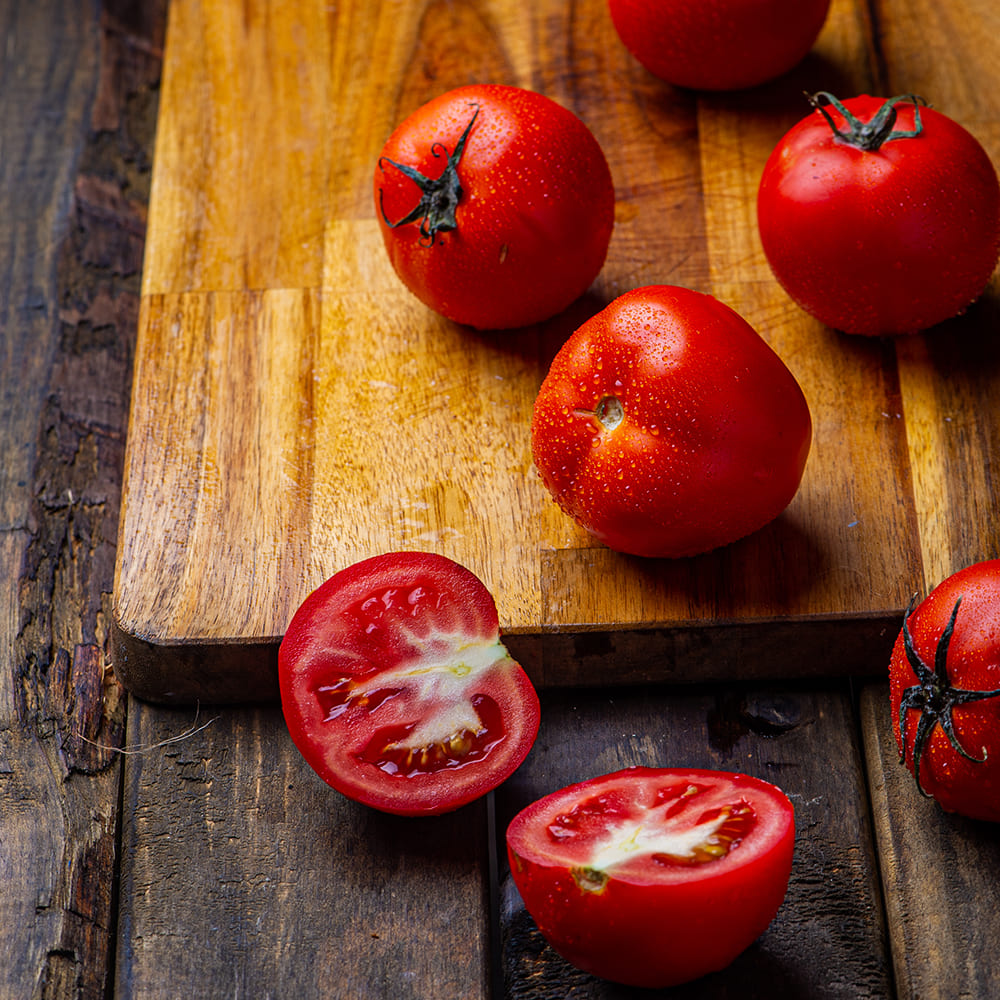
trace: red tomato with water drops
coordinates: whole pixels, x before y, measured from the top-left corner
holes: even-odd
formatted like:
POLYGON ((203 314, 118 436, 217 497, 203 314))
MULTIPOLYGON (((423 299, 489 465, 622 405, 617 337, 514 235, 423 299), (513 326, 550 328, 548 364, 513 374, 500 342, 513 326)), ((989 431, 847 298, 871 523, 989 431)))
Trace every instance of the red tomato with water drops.
POLYGON ((824 324, 847 333, 866 335, 906 334, 926 329, 960 314, 983 292, 996 266, 1000 249, 1000 186, 995 169, 980 143, 961 125, 909 95, 888 100, 865 95, 841 102, 822 92, 811 98, 815 110, 783 136, 765 165, 758 193, 758 224, 764 252, 778 282, 803 309, 824 324))
POLYGON ((294 616, 280 645, 278 665, 282 708, 292 739, 308 763, 329 785, 353 799, 383 811, 406 815, 427 815, 451 811, 487 793, 508 777, 526 757, 538 732, 539 702, 530 680, 501 643, 495 602, 481 581, 466 568, 440 555, 420 552, 394 552, 364 560, 337 573, 306 598, 294 616))
POLYGON ((1000 822, 1000 559, 973 564, 944 580, 921 603, 908 609, 890 661, 890 696, 897 746, 921 793, 935 798, 944 809, 977 819, 1000 822))
POLYGON ((795 832, 793 806, 784 793, 769 783, 741 774, 693 769, 635 767, 572 785, 539 800, 518 813, 507 829, 507 848, 512 878, 544 938, 568 961, 595 976, 633 986, 664 989, 726 967, 767 929, 785 898, 792 865, 795 832))
POLYGON ((455 322, 483 329, 504 329, 541 322, 563 310, 586 291, 603 267, 614 223, 614 189, 609 167, 597 140, 577 116, 548 97, 521 88, 496 85, 473 85, 452 90, 425 104, 402 122, 386 142, 375 170, 374 193, 378 221, 392 265, 402 281, 427 306, 455 322))
POLYGON ((647 286, 624 294, 581 326, 566 342, 553 361, 535 401, 532 424, 532 453, 543 483, 561 509, 610 548, 640 556, 681 557, 695 555, 732 542, 764 526, 784 510, 798 489, 811 443, 811 416, 800 386, 775 352, 735 311, 709 295, 674 286, 647 286))
POLYGON ((668 82, 681 87, 713 91, 743 89, 779 77, 800 62, 815 43, 828 13, 829 0, 609 0, 609 11, 616 30, 624 45, 650 72, 668 82))

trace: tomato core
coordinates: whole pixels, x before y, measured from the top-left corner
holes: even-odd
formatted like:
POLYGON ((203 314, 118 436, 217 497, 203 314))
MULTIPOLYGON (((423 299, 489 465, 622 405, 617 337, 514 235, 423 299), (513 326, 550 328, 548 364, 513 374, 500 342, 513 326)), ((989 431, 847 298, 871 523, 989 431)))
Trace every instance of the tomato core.
POLYGON ((743 797, 725 805, 703 806, 708 789, 693 783, 673 783, 657 790, 648 813, 640 820, 630 818, 626 804, 609 795, 603 795, 578 803, 570 811, 558 814, 545 828, 553 844, 564 844, 577 837, 589 840, 592 854, 589 865, 574 870, 574 878, 591 892, 603 883, 602 876, 627 860, 645 858, 657 865, 698 865, 710 863, 724 857, 738 846, 756 824, 757 818, 752 806, 743 797))
POLYGON ((481 723, 476 727, 464 726, 438 740, 412 745, 407 742, 416 725, 390 727, 377 731, 356 758, 360 761, 375 766, 387 774, 407 777, 460 767, 485 758, 505 737, 500 708, 491 698, 481 695, 472 699, 472 706, 481 723))

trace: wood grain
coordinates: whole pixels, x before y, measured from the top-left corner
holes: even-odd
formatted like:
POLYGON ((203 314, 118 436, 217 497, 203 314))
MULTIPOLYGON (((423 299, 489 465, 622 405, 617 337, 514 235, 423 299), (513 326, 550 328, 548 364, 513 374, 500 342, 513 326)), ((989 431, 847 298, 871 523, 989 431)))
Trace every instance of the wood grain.
POLYGON ((873 685, 862 691, 861 708, 865 751, 871 782, 872 804, 888 917, 896 983, 901 997, 939 998, 995 996, 1000 988, 1000 956, 996 946, 1000 936, 1000 911, 996 903, 996 873, 1000 864, 1000 846, 996 834, 996 825, 945 813, 934 801, 922 798, 909 771, 900 761, 894 738, 887 685, 873 685))
POLYGON ((145 706, 130 726, 125 785, 120 933, 116 970, 116 996, 171 1000, 179 996, 228 996, 392 998, 419 1000, 430 995, 486 1000, 489 939, 485 801, 442 817, 415 820, 378 813, 333 792, 308 768, 289 738, 280 711, 271 708, 200 715, 145 706))
POLYGON ((0 597, 0 934, 0 997, 54 1000, 104 1000, 111 980, 115 869, 124 696, 110 669, 107 647, 116 532, 148 182, 149 148, 158 73, 156 18, 146 23, 118 3, 16 2, 0 5, 0 147, 0 597))
MULTIPOLYGON (((727 970, 669 991, 671 997, 701 997, 888 998, 894 996, 885 954, 885 928, 869 821, 861 753, 849 698, 840 689, 731 686, 682 694, 660 690, 550 693, 543 700, 542 726, 534 750, 520 770, 496 792, 497 832, 502 851, 507 823, 520 808, 564 785, 636 764, 651 766, 691 766, 745 772, 780 785, 796 808, 796 845, 790 887, 783 906, 765 934, 727 970)), ((502 865, 501 935, 505 996, 512 998, 625 998, 643 993, 606 983, 571 967, 544 942, 502 865)))
POLYGON ((803 89, 865 92, 911 77, 995 143, 1000 127, 997 103, 968 86, 970 66, 986 66, 997 44, 987 0, 967 0, 956 14, 934 13, 938 42, 914 29, 904 4, 837 0, 814 52, 788 77, 743 94, 700 96, 657 82, 617 45, 604 2, 535 4, 348 3, 327 9, 304 3, 175 0, 168 32, 115 589, 114 633, 119 676, 137 695, 158 701, 272 699, 277 642, 297 604, 328 575, 359 558, 397 548, 435 549, 469 566, 496 595, 502 626, 539 684, 560 684, 558 660, 544 654, 552 635, 632 632, 636 680, 661 678, 661 632, 683 627, 716 647, 717 661, 733 661, 725 639, 735 635, 765 676, 798 676, 804 661, 831 672, 877 670, 889 649, 877 643, 864 660, 833 657, 827 624, 848 619, 890 626, 913 593, 956 562, 1000 547, 989 458, 1000 431, 992 414, 971 443, 955 431, 979 418, 1000 377, 987 334, 996 316, 996 291, 950 327, 899 342, 846 337, 810 321, 773 282, 758 242, 753 205, 763 161, 784 130, 806 112, 803 89), (583 318, 629 287, 671 281, 710 291, 742 312, 784 359, 802 385, 814 416, 814 443, 800 491, 784 515, 751 538, 706 556, 677 562, 639 560, 603 550, 550 502, 531 463, 529 429, 532 401, 554 350, 583 318), (571 108, 589 124, 608 155, 617 191, 616 226, 606 266, 587 297, 552 322, 508 334, 479 334, 446 322, 417 303, 394 277, 377 235, 370 189, 372 164, 392 126, 431 96, 476 79, 538 88, 571 108), (795 651, 776 640, 775 623, 807 624, 795 651))
MULTIPOLYGON (((1000 351, 995 332, 1000 328, 1000 274, 995 273, 988 292, 964 316, 943 324, 921 337, 897 341, 901 412, 907 430, 919 532, 927 590, 961 567, 1000 555, 1000 540, 994 530, 998 515, 996 457, 1000 452, 1000 408, 996 406, 1000 351)), ((890 8, 879 39, 886 64, 886 90, 891 93, 916 92, 971 131, 983 145, 995 164, 1000 163, 1000 124, 996 94, 980 85, 1000 64, 1000 8, 982 0, 962 0, 957 4, 937 5, 922 1, 908 7, 907 16, 893 16, 896 7, 890 8), (963 58, 937 58, 924 43, 929 36, 940 39, 947 49, 959 38, 963 58)))

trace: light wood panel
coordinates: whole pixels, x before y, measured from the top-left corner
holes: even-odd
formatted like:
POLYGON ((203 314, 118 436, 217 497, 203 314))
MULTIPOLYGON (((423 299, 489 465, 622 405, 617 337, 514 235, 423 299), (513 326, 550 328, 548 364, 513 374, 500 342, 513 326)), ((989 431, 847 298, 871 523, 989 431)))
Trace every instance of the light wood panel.
POLYGON ((616 42, 604 2, 519 4, 503 0, 463 6, 430 2, 337 4, 176 0, 170 13, 115 591, 115 634, 119 675, 140 696, 164 701, 274 698, 275 647, 296 605, 323 579, 354 560, 392 548, 433 549, 467 564, 496 595, 502 627, 537 682, 565 684, 567 661, 552 650, 582 635, 629 647, 630 677, 653 680, 673 672, 661 636, 683 627, 710 652, 704 663, 744 661, 753 676, 876 670, 887 656, 889 631, 910 595, 952 563, 999 546, 989 461, 998 432, 991 415, 971 446, 948 437, 952 427, 977 421, 1000 376, 991 348, 958 353, 942 344, 981 344, 995 319, 996 293, 949 328, 901 343, 847 337, 817 325, 794 306, 771 278, 757 238, 753 199, 765 158, 784 130, 807 111, 802 90, 873 91, 916 66, 990 136, 997 135, 1000 110, 966 88, 965 53, 993 46, 985 0, 966 0, 966 20, 949 15, 937 38, 913 34, 908 12, 888 7, 876 19, 860 0, 837 0, 814 52, 789 76, 744 94, 701 96, 670 88, 651 77, 616 42), (640 560, 606 551, 561 514, 542 489, 530 456, 530 408, 551 355, 581 320, 629 287, 669 281, 710 291, 740 311, 779 352, 802 385, 814 417, 814 442, 800 492, 780 519, 750 538, 707 556, 676 562, 640 560), (431 96, 474 79, 516 84, 549 93, 587 121, 608 155, 617 191, 616 226, 606 266, 587 296, 553 321, 513 333, 481 334, 446 322, 417 303, 395 278, 379 241, 370 190, 372 166, 391 127, 431 96), (861 622, 870 641, 861 658, 837 657, 831 641, 843 621, 861 622), (794 648, 779 639, 790 621, 805 626, 794 648))

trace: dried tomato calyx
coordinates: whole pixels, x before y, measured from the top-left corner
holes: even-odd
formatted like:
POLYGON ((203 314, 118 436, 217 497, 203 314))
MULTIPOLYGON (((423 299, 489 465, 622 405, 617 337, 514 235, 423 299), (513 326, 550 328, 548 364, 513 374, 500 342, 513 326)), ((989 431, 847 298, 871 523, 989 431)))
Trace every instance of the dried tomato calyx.
POLYGON ((887 142, 898 139, 918 137, 923 129, 920 113, 920 106, 928 106, 925 99, 911 94, 901 95, 886 101, 869 122, 862 122, 846 108, 844 104, 827 91, 806 96, 811 105, 822 114, 838 139, 864 151, 876 151, 887 142), (894 128, 898 113, 895 106, 902 101, 912 103, 914 107, 914 128, 910 130, 898 130, 894 128), (848 126, 847 130, 839 128, 826 108, 826 104, 832 105, 843 117, 848 126))
POLYGON ((573 411, 574 415, 594 421, 597 428, 603 431, 613 431, 625 420, 625 410, 621 401, 617 396, 609 395, 601 398, 593 410, 578 408, 573 411))
POLYGON ((471 105, 476 108, 451 155, 442 143, 435 143, 431 148, 432 156, 447 155, 447 163, 439 178, 429 178, 414 168, 385 157, 379 159, 379 168, 385 162, 396 168, 417 185, 421 193, 420 201, 407 215, 395 222, 388 220, 383 207, 383 192, 379 191, 380 210, 386 225, 393 229, 419 221, 419 228, 422 245, 433 246, 438 234, 455 230, 457 226, 456 211, 463 194, 458 172, 458 167, 470 132, 479 112, 479 105, 471 105))
POLYGON ((978 691, 959 689, 952 686, 948 677, 947 664, 948 651, 962 598, 957 599, 935 650, 935 660, 933 669, 925 663, 914 647, 908 623, 916 601, 916 595, 910 601, 903 620, 903 633, 905 654, 918 680, 917 684, 903 690, 898 719, 901 748, 900 757, 905 760, 906 746, 906 723, 908 710, 914 709, 920 712, 913 744, 913 773, 919 792, 926 797, 930 797, 921 784, 920 775, 920 763, 928 741, 936 725, 940 724, 954 750, 969 761, 981 763, 986 760, 985 748, 982 757, 972 756, 960 743, 954 728, 953 711, 956 706, 1000 696, 1000 689, 989 691, 978 691))

